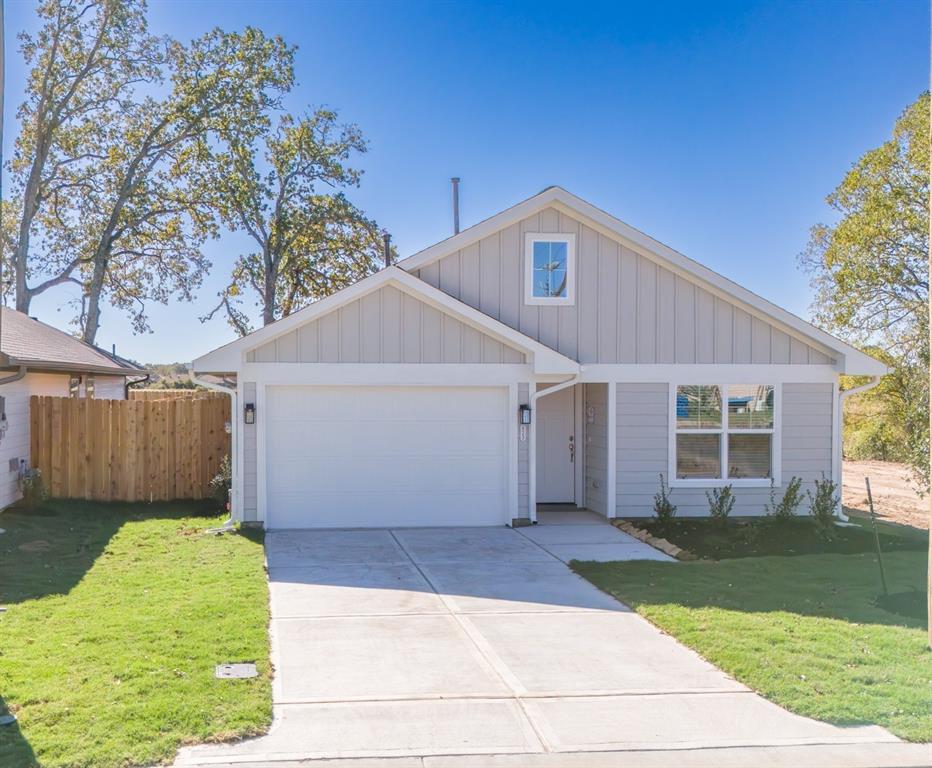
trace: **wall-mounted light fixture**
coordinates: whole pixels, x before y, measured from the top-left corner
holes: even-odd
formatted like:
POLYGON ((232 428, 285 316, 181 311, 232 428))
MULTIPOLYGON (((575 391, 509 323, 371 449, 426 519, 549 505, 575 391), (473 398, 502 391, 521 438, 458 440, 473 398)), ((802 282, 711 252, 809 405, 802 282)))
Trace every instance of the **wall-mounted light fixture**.
POLYGON ((529 425, 531 422, 531 410, 530 406, 526 404, 522 404, 519 408, 519 423, 523 425, 529 425))
POLYGON ((247 424, 255 424, 255 403, 246 403, 244 409, 244 422, 247 424))

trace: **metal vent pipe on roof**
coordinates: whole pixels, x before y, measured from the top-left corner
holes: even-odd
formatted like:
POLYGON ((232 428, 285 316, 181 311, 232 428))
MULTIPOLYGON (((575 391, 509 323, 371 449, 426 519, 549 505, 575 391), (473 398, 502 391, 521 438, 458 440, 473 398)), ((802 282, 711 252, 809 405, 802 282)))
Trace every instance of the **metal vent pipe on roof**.
POLYGON ((453 221, 454 231, 454 235, 460 232, 459 199, 459 189, 460 177, 451 177, 452 191, 453 221))
POLYGON ((383 255, 385 267, 389 267, 392 265, 391 246, 390 248, 391 235, 387 232, 383 234, 383 255))

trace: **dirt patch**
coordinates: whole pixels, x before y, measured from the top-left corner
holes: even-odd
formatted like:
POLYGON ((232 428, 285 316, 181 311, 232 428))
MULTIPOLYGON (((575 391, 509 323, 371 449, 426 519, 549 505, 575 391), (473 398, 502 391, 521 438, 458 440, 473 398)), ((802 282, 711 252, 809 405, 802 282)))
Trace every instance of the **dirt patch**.
POLYGON ((869 510, 864 478, 870 477, 876 516, 887 521, 923 529, 929 529, 929 499, 920 497, 910 479, 909 472, 905 465, 891 462, 873 461, 855 461, 845 460, 843 482, 843 504, 849 514, 868 516, 869 510))

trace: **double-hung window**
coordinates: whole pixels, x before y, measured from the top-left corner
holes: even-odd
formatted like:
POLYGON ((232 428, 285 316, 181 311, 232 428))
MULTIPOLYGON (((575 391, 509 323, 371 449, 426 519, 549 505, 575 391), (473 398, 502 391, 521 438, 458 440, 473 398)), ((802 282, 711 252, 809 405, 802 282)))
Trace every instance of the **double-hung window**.
POLYGON ((675 386, 673 443, 671 472, 676 481, 695 481, 697 485, 705 481, 736 481, 740 484, 764 484, 776 477, 775 456, 775 434, 776 412, 775 389, 773 385, 720 385, 691 384, 675 386))

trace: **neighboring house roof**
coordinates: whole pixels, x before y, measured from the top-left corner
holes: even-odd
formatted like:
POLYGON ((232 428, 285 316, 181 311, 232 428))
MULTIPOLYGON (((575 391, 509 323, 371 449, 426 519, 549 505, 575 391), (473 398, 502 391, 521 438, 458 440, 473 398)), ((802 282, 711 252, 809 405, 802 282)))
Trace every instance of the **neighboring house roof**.
POLYGON ((10 308, 2 307, 2 336, 0 340, 0 349, 9 359, 9 366, 25 366, 32 369, 81 373, 99 373, 117 375, 137 375, 147 373, 135 363, 104 352, 66 333, 10 308))
POLYGON ((844 360, 840 372, 867 375, 883 375, 889 371, 886 365, 854 347, 669 247, 558 186, 551 186, 534 196, 407 258, 398 262, 397 266, 409 272, 417 271, 494 233, 549 207, 583 220, 594 229, 623 244, 641 255, 701 284, 710 291, 738 304, 753 315, 810 338, 839 355, 844 360))
POLYGON ((576 374, 581 369, 578 363, 526 335, 433 287, 396 266, 391 266, 305 308, 194 360, 193 366, 196 373, 230 373, 238 371, 246 353, 313 320, 385 286, 390 285, 410 295, 508 345, 522 350, 531 357, 535 372, 543 374, 576 374))

